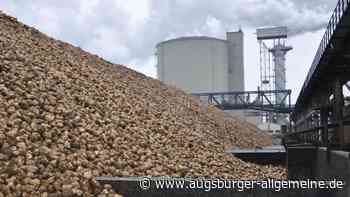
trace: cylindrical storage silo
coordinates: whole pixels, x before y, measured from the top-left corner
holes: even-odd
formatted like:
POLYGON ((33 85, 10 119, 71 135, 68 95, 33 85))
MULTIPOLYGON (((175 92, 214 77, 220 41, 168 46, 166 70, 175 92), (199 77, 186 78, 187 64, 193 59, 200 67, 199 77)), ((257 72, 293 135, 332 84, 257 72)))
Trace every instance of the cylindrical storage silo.
POLYGON ((207 37, 184 37, 162 42, 157 45, 157 56, 158 62, 157 73, 159 79, 169 85, 175 86, 189 93, 213 92, 224 91, 229 91, 229 73, 228 52, 227 41, 219 39, 207 37))
MULTIPOLYGON (((243 31, 227 32, 227 40, 208 37, 183 37, 162 42, 157 45, 156 52, 158 62, 157 67, 157 71, 158 79, 169 85, 177 87, 189 93, 218 92, 244 91, 244 77, 243 44, 243 31)), ((244 110, 234 110, 227 112, 234 116, 238 116, 244 119, 244 110)))

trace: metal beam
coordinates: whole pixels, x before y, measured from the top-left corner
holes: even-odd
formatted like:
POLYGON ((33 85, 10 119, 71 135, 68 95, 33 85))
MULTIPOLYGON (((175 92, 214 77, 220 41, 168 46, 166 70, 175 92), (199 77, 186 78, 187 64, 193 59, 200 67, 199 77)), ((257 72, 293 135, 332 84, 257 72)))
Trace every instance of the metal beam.
MULTIPOLYGON (((327 63, 326 59, 332 60, 337 58, 337 56, 342 54, 342 52, 346 51, 348 44, 341 39, 335 39, 338 35, 343 35, 345 29, 342 26, 346 25, 347 27, 350 20, 350 14, 349 16, 350 9, 348 0, 344 4, 344 0, 339 0, 335 10, 332 15, 320 44, 306 78, 296 103, 296 110, 293 114, 293 118, 295 116, 303 110, 307 104, 309 99, 315 95, 309 95, 312 91, 316 73, 318 73, 320 69, 320 65, 327 63), (324 58, 328 56, 330 58, 324 58)), ((333 70, 334 66, 331 64, 328 64, 327 67, 333 70)), ((349 31, 345 33, 347 36, 345 40, 349 40, 349 31)), ((322 72, 326 74, 321 76, 327 76, 327 73, 322 72)))
POLYGON ((328 108, 324 107, 322 108, 321 109, 321 114, 320 112, 321 118, 322 134, 322 144, 327 147, 328 147, 328 120, 329 112, 328 108))
POLYGON ((274 90, 270 91, 250 91, 228 92, 219 92, 201 93, 197 93, 191 94, 198 97, 203 101, 207 100, 209 104, 213 104, 219 108, 223 110, 253 109, 254 110, 279 113, 289 113, 294 109, 291 103, 291 90, 274 90), (283 95, 283 100, 279 103, 274 102, 269 98, 275 98, 279 95, 283 95), (288 99, 288 103, 284 102, 288 99))
POLYGON ((342 84, 340 80, 341 79, 336 79, 334 83, 334 91, 333 89, 334 101, 333 109, 335 116, 335 120, 339 125, 338 129, 337 127, 337 132, 336 134, 338 142, 341 147, 344 147, 345 141, 344 143, 345 137, 344 133, 343 116, 343 111, 342 111, 344 104, 344 100, 342 88, 342 84))

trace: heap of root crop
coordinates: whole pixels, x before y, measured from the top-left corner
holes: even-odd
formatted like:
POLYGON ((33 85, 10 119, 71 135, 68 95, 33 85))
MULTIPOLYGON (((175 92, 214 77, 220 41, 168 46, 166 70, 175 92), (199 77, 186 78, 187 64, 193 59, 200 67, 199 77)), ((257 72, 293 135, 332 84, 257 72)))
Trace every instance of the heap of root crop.
POLYGON ((123 66, 113 64, 73 46, 48 37, 34 29, 20 23, 15 19, 0 12, 0 196, 8 196, 20 194, 30 196, 50 194, 58 196, 83 195, 87 196, 100 193, 101 189, 93 179, 98 176, 119 176, 124 177, 149 175, 153 176, 196 177, 215 177, 241 179, 284 178, 285 170, 278 167, 253 165, 242 161, 230 155, 225 154, 224 149, 232 147, 252 147, 270 145, 272 140, 255 132, 256 128, 249 124, 229 117, 213 107, 206 107, 194 98, 177 89, 169 87, 156 80, 147 77, 123 66))

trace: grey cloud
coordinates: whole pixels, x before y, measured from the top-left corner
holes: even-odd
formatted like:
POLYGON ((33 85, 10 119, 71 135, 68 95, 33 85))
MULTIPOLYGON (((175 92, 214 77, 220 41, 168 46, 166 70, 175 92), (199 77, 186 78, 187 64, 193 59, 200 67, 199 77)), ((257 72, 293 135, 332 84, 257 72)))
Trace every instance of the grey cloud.
POLYGON ((130 17, 139 11, 136 3, 135 9, 130 11, 117 7, 118 3, 128 4, 124 1, 74 0, 76 1, 66 0, 55 1, 35 0, 31 1, 20 0, 16 1, 0 1, 0 8, 17 17, 21 20, 55 37, 72 43, 115 62, 124 63, 143 62, 151 65, 149 60, 153 53, 155 44, 167 38, 193 34, 202 34, 223 37, 225 30, 236 30, 239 26, 243 28, 255 28, 263 26, 272 26, 285 25, 289 27, 292 35, 300 34, 311 31, 316 31, 324 28, 335 5, 337 0, 216 0, 150 0, 149 12, 144 21, 131 22, 130 17))

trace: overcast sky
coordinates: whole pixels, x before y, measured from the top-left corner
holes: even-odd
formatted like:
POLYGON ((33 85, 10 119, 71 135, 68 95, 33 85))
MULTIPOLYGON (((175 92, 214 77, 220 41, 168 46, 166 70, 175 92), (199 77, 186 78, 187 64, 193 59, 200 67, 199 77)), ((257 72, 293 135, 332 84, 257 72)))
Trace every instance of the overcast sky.
POLYGON ((254 34, 256 28, 267 26, 288 26, 291 36, 287 42, 295 48, 287 56, 287 87, 293 90, 293 100, 296 99, 324 32, 332 11, 335 7, 337 0, 129 0, 125 1, 119 0, 14 0, 0 0, 0 9, 6 13, 16 17, 21 21, 36 28, 52 37, 71 43, 115 63, 124 64, 149 76, 156 78, 156 61, 154 54, 156 44, 167 39, 183 36, 196 35, 214 36, 220 38, 225 38, 225 31, 237 31, 240 26, 245 34, 245 82, 247 90, 255 90, 258 85, 259 74, 258 57, 258 45, 254 34))

